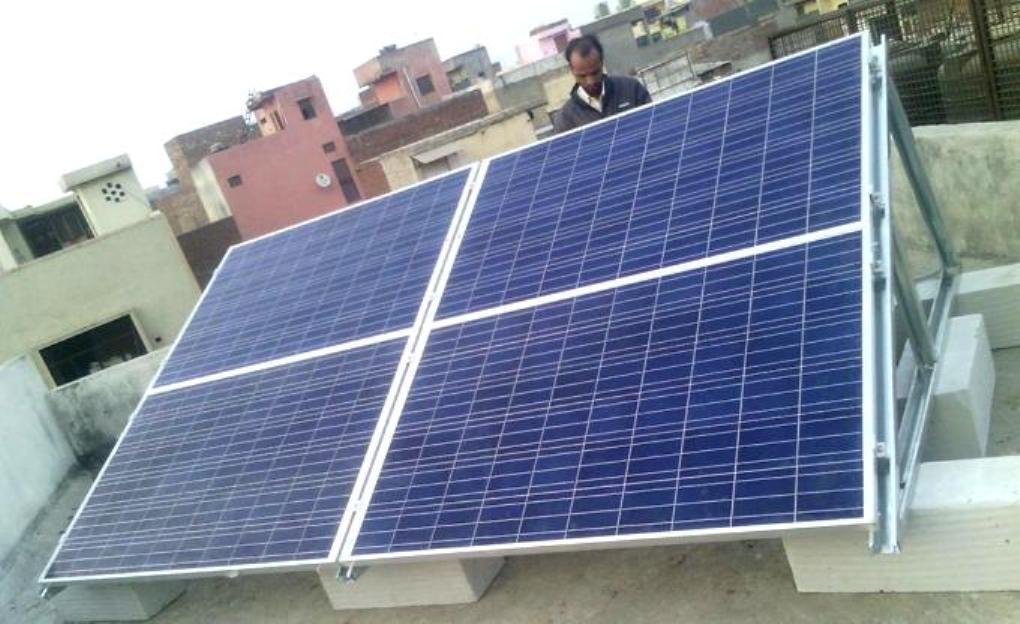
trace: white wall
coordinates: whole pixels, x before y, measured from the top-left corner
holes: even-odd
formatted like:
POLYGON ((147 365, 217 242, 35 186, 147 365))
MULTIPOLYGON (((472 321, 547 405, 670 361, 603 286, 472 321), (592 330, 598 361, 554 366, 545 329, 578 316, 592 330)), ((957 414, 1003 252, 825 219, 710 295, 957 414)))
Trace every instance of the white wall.
POLYGON ((45 504, 74 463, 74 457, 70 447, 49 409, 46 399, 47 388, 34 365, 26 356, 0 363, 0 560, 6 555, 45 504))

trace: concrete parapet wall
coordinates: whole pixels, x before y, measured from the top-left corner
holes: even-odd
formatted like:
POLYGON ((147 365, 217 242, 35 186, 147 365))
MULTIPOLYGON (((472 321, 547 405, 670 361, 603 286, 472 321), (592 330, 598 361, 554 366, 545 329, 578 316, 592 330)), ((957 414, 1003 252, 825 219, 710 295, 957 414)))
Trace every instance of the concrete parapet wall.
POLYGON ((46 400, 47 387, 34 364, 28 357, 21 357, 0 364, 0 559, 5 557, 55 490, 74 463, 74 455, 52 414, 46 400))
POLYGON ((57 388, 48 394, 48 403, 57 421, 66 433, 78 461, 87 467, 99 467, 109 453, 170 348, 163 348, 57 388))
MULTIPOLYGON (((914 129, 915 142, 946 221, 950 235, 966 266, 977 268, 1020 261, 1020 143, 1020 121, 1008 121, 919 127, 914 129)), ((892 205, 898 228, 908 247, 914 250, 927 247, 927 234, 922 228, 915 201, 898 158, 893 149, 892 172, 892 205)))

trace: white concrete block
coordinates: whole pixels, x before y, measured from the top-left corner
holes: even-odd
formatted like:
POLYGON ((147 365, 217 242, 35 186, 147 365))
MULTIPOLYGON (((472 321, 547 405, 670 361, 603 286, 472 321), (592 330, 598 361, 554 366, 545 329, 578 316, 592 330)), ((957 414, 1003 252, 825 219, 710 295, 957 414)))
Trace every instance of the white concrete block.
POLYGON ((144 621, 154 616, 186 590, 186 583, 179 581, 128 584, 74 585, 68 587, 53 597, 52 604, 60 616, 67 622, 144 621))
MULTIPOLYGON (((991 349, 999 349, 1020 346, 1020 264, 1014 264, 973 271, 962 273, 954 303, 954 315, 982 314, 985 318, 987 332, 991 349)), ((922 300, 931 300, 935 295, 937 283, 932 280, 918 284, 917 289, 922 300)))
POLYGON ((923 455, 924 462, 983 457, 986 453, 995 381, 994 364, 983 318, 980 314, 952 317, 935 386, 935 393, 923 455))
POLYGON ((954 315, 982 314, 985 318, 989 342, 992 349, 999 349, 1020 346, 1020 263, 964 273, 960 281, 960 285, 955 302, 954 315))
POLYGON ((355 581, 347 582, 337 579, 338 566, 324 566, 319 569, 320 580, 334 609, 338 610, 468 603, 476 601, 482 596, 504 564, 503 558, 473 559, 407 563, 394 563, 369 567, 361 571, 355 581))
MULTIPOLYGON (((982 315, 974 314, 951 318, 934 394, 923 456, 923 461, 936 461, 982 457, 986 452, 995 380, 994 365, 982 315)), ((895 385, 898 404, 901 410, 906 401, 915 366, 913 352, 907 346, 896 369, 895 385)))
POLYGON ((920 467, 915 497, 901 543, 902 552, 895 555, 872 554, 868 549, 866 533, 858 529, 844 529, 794 535, 782 539, 798 590, 802 592, 915 592, 1020 591, 1020 478, 1020 456, 999 457, 923 463, 920 467))

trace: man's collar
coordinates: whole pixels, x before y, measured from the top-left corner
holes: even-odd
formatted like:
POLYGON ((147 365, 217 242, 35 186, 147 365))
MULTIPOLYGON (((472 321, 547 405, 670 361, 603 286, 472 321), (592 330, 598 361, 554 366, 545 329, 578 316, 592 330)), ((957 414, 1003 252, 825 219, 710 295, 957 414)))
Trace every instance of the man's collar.
POLYGON ((598 99, 591 97, 580 85, 575 84, 574 90, 578 98, 584 103, 590 107, 600 112, 601 112, 604 103, 606 91, 606 78, 604 75, 601 84, 601 92, 598 99))

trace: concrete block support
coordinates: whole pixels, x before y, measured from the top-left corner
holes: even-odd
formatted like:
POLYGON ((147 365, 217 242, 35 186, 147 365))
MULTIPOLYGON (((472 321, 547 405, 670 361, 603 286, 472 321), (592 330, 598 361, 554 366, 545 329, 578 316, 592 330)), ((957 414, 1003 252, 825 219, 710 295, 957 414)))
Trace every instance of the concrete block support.
POLYGON ((964 273, 960 283, 960 287, 955 299, 954 313, 958 315, 980 314, 984 316, 990 345, 992 349, 999 349, 1020 346, 1020 263, 964 273))
POLYGON ((987 446, 995 381, 994 365, 983 318, 980 314, 952 317, 935 387, 935 394, 923 456, 925 461, 935 461, 984 457, 987 446))
POLYGON ((469 603, 477 601, 484 593, 503 566, 503 558, 472 559, 378 565, 363 570, 354 582, 346 582, 337 578, 339 568, 335 566, 322 566, 319 571, 320 580, 334 609, 339 610, 469 603))
MULTIPOLYGON (((987 446, 995 381, 994 364, 982 314, 951 317, 938 378, 935 383, 933 402, 922 456, 924 461, 937 461, 980 457, 984 456, 987 446)), ((906 347, 896 372, 896 393, 901 409, 906 400, 915 365, 912 349, 906 347)))
MULTIPOLYGON (((994 350, 1020 346, 1020 272, 1020 264, 1012 264, 963 273, 960 277, 958 290, 954 299, 953 314, 960 316, 978 314, 984 316, 990 348, 994 350)), ((919 297, 924 301, 929 301, 936 295, 937 283, 929 280, 917 284, 919 297)))
POLYGON ((53 606, 63 619, 68 622, 144 621, 154 616, 185 591, 186 583, 178 581, 128 584, 92 585, 76 585, 68 587, 52 598, 53 606))
POLYGON ((1020 591, 1020 506, 1020 456, 1001 457, 923 463, 920 468, 915 496, 901 545, 902 553, 894 555, 873 554, 868 550, 866 533, 845 529, 785 537, 783 542, 798 590, 802 592, 925 592, 1020 591))

